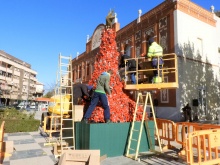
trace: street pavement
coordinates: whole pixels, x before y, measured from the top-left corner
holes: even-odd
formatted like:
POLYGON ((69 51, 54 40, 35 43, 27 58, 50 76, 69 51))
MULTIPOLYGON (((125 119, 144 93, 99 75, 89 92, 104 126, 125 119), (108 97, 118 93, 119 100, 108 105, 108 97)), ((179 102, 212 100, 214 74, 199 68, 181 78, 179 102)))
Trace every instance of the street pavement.
MULTIPOLYGON (((26 164, 37 165, 57 165, 59 161, 58 159, 54 157, 53 152, 53 147, 49 145, 45 145, 47 138, 47 134, 43 133, 41 128, 39 126, 39 130, 35 132, 13 133, 4 133, 4 142, 9 141, 13 142, 13 152, 9 153, 6 153, 4 158, 2 164, 7 165, 22 165, 26 164)), ((183 165, 187 164, 182 161, 184 160, 179 159, 177 155, 178 150, 167 150, 164 154, 152 153, 141 153, 138 161, 128 158, 124 156, 112 157, 108 157, 101 161, 100 165, 142 165, 140 164, 147 165, 183 165)), ((40 120, 42 112, 36 110, 35 118, 40 120)), ((180 148, 177 143, 172 145, 176 146, 180 148)))

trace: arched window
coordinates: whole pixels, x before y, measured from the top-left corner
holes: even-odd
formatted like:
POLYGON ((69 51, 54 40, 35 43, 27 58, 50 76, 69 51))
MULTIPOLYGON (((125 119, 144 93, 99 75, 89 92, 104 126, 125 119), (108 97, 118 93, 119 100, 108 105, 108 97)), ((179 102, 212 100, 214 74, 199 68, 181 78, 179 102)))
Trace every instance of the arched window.
POLYGON ((131 46, 130 45, 126 45, 125 48, 125 52, 124 53, 129 56, 131 57, 131 51, 130 50, 131 46))
POLYGON ((140 57, 140 51, 141 51, 139 46, 137 47, 136 48, 136 57, 140 57))
POLYGON ((86 65, 86 69, 87 77, 89 75, 90 69, 90 64, 88 62, 86 65))
POLYGON ((82 66, 80 64, 79 69, 79 78, 82 78, 82 66))

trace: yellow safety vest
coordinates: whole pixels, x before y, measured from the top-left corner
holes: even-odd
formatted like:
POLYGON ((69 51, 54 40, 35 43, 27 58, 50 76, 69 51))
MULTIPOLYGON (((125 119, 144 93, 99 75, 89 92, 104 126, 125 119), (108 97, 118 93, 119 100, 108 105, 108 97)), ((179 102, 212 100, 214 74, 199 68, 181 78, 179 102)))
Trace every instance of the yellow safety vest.
POLYGON ((160 56, 164 55, 163 54, 163 49, 160 45, 155 42, 153 42, 149 48, 147 56, 150 58, 160 56))

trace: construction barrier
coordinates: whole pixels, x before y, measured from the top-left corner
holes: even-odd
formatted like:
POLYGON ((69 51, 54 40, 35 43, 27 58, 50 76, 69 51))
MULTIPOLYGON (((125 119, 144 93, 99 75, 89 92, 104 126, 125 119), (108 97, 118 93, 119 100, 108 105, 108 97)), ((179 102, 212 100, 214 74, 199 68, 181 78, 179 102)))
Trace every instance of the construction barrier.
MULTIPOLYGON (((171 142, 175 142, 176 138, 176 132, 175 134, 176 129, 176 125, 173 121, 164 119, 161 119, 157 118, 156 121, 158 129, 159 136, 161 140, 161 144, 165 145, 164 144, 164 140, 166 140, 168 144, 167 145, 168 148, 172 148, 171 142)), ((155 131, 155 137, 157 137, 156 134, 158 132, 155 131)), ((151 118, 150 120, 152 120, 151 118)))
MULTIPOLYGON (((160 119, 156 119, 160 139, 162 140, 166 140, 168 144, 167 145, 168 148, 172 148, 171 142, 176 142, 182 145, 182 149, 180 153, 178 154, 181 156, 185 156, 185 158, 188 164, 193 165, 199 165, 216 164, 220 165, 220 125, 211 124, 207 124, 187 122, 181 122, 175 123, 172 121, 164 119, 160 119)), ((156 136, 156 131, 155 133, 155 138, 156 136)), ((152 120, 151 117, 150 120, 152 120)))
POLYGON ((176 124, 176 132, 175 130, 176 137, 175 135, 176 139, 176 142, 182 145, 182 149, 185 149, 186 143, 186 138, 188 134, 189 133, 194 131, 199 128, 198 123, 184 122, 179 122, 177 123, 176 124))
POLYGON ((188 137, 186 139, 186 147, 187 163, 189 163, 191 165, 204 165, 219 164, 220 160, 219 150, 220 144, 220 129, 214 129, 210 130, 204 130, 196 131, 188 133, 188 137))
MULTIPOLYGON (((182 156, 183 156, 187 153, 185 153, 186 143, 186 138, 187 138, 189 133, 192 133, 196 131, 206 130, 215 129, 220 129, 220 125, 208 124, 197 123, 187 122, 178 122, 180 123, 176 123, 176 132, 175 130, 176 136, 176 142, 182 145, 182 149, 180 153, 178 154, 182 156)), ((198 147, 196 143, 194 143, 192 147, 196 148, 198 147)), ((219 153, 220 151, 220 150, 218 151, 219 153)))

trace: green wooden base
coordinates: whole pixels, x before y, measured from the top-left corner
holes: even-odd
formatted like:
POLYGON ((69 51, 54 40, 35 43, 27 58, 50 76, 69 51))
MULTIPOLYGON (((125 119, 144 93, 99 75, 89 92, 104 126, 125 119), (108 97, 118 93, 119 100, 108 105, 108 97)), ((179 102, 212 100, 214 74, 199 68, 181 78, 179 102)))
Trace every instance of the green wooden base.
MULTIPOLYGON (((110 157, 125 155, 128 141, 131 124, 130 122, 124 123, 94 123, 88 124, 79 122, 75 122, 75 140, 76 144, 75 145, 76 149, 92 149, 96 150, 96 149, 100 150, 100 152, 101 156, 106 154, 109 158, 110 157)), ((142 132, 142 136, 140 145, 139 152, 144 152, 149 151, 149 141, 147 136, 147 132, 151 133, 150 134, 152 144, 153 148, 155 146, 154 131, 154 122, 150 121, 148 121, 148 125, 149 131, 147 131, 145 126, 142 132)), ((139 125, 140 127, 140 122, 135 122, 135 126, 139 125)))

